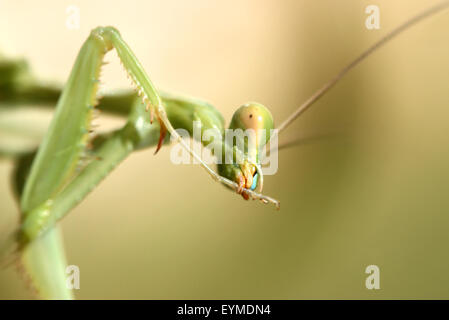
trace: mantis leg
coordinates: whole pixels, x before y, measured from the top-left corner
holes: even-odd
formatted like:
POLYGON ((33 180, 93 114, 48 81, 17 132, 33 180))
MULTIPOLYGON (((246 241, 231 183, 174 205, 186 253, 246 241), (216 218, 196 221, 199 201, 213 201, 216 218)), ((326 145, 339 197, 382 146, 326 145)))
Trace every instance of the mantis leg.
POLYGON ((143 145, 148 146, 153 146, 158 143, 159 133, 159 127, 155 125, 150 125, 144 121, 147 115, 142 109, 141 103, 137 100, 133 111, 127 123, 124 127, 105 136, 101 136, 95 140, 89 162, 60 192, 31 214, 27 215, 23 221, 21 229, 21 242, 28 243, 34 240, 43 234, 52 227, 74 207, 87 196, 87 194, 91 191, 124 159, 132 152, 143 145))
MULTIPOLYGON (((98 150, 98 156, 103 156, 107 161, 98 161, 85 170, 80 170, 81 160, 89 152, 91 123, 94 107, 97 103, 96 97, 102 60, 107 51, 115 47, 128 73, 133 79, 143 101, 154 111, 154 105, 160 105, 160 99, 140 65, 114 28, 98 28, 93 31, 82 47, 68 81, 59 99, 52 122, 33 162, 21 196, 22 226, 19 233, 19 252, 22 263, 38 291, 47 298, 71 298, 71 293, 65 286, 63 263, 54 268, 43 268, 42 260, 64 262, 64 255, 60 241, 54 228, 56 221, 78 202, 119 162, 133 150, 140 137, 140 130, 149 122, 138 115, 135 123, 130 123, 103 142, 98 150), (52 286, 52 282, 63 284, 56 287, 52 286)), ((160 107, 155 110, 159 118, 160 107)), ((138 105, 143 109, 142 103, 138 105)))
MULTIPOLYGON (((24 217, 23 234, 32 240, 40 231, 53 224, 59 217, 51 214, 55 196, 61 193, 74 177, 79 166, 80 159, 84 156, 89 145, 89 134, 93 108, 97 104, 96 95, 98 88, 99 76, 103 58, 107 51, 115 48, 122 63, 127 73, 130 77, 142 101, 143 105, 158 117, 161 131, 158 148, 162 143, 166 130, 197 160, 215 180, 234 188, 238 188, 237 184, 220 176, 207 166, 197 154, 191 149, 174 129, 169 120, 160 96, 137 59, 115 28, 109 27, 100 27, 93 30, 91 34, 82 47, 76 61, 68 81, 59 99, 54 117, 46 136, 39 148, 36 158, 33 163, 21 200, 21 207, 24 217)), ((257 198, 275 202, 271 198, 262 196, 248 189, 248 193, 257 198)), ((132 152, 132 144, 115 147, 123 147, 127 153, 132 152)), ((140 118, 141 124, 149 122, 140 118)), ((116 154, 118 158, 120 153, 117 148, 116 154)))
MULTIPOLYGON (((123 128, 108 134, 99 136, 95 141, 91 153, 91 161, 84 167, 80 173, 69 182, 67 186, 52 199, 52 205, 48 208, 47 215, 43 216, 41 211, 37 210, 32 214, 27 215, 17 236, 19 245, 17 252, 20 256, 19 265, 28 281, 41 297, 49 299, 73 299, 72 291, 66 288, 66 273, 65 275, 66 260, 60 232, 56 223, 84 198, 100 181, 134 150, 139 148, 153 146, 158 143, 159 133, 159 127, 155 125, 144 124, 144 120, 147 116, 141 103, 136 99, 127 123, 123 128)), ((16 193, 20 196, 30 163, 30 157, 23 157, 16 169, 15 177, 16 193)))

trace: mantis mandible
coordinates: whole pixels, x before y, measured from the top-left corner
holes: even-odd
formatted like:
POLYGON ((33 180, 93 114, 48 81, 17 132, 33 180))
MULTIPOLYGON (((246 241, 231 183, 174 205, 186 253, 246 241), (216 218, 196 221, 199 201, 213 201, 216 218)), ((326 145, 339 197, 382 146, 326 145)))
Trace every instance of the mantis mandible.
MULTIPOLYGON (((156 153, 166 141, 166 134, 188 151, 214 180, 235 191, 246 199, 256 199, 279 206, 279 201, 262 194, 263 178, 259 155, 260 149, 273 139, 327 92, 348 72, 376 50, 403 31, 420 21, 448 7, 449 1, 444 1, 403 23, 361 54, 292 113, 290 117, 279 125, 273 135, 267 134, 266 139, 256 141, 256 147, 240 149, 216 138, 211 143, 201 142, 206 146, 212 146, 225 151, 230 149, 235 159, 238 155, 244 159, 241 163, 218 163, 218 173, 209 167, 180 136, 174 128, 183 128, 191 133, 193 121, 199 121, 202 126, 201 130, 213 129, 224 132, 224 119, 212 105, 198 99, 175 96, 158 91, 132 51, 114 27, 99 27, 93 30, 81 48, 69 78, 62 91, 43 87, 18 63, 6 64, 3 81, 8 86, 9 94, 3 97, 4 103, 47 102, 57 100, 56 110, 49 128, 36 154, 20 157, 16 176, 16 190, 20 200, 21 226, 5 247, 9 259, 20 264, 41 297, 52 299, 72 299, 74 294, 66 287, 65 255, 57 222, 66 215, 122 161, 135 150, 156 146, 156 153), (137 93, 109 95, 98 101, 97 94, 104 55, 114 48, 137 93), (126 116, 127 123, 118 130, 91 139, 91 124, 95 109, 126 116), (15 83, 20 77, 23 86, 17 89, 15 83)), ((243 105, 235 112, 230 123, 230 129, 251 129, 269 131, 274 128, 274 122, 269 110, 259 103, 251 102, 243 105)))

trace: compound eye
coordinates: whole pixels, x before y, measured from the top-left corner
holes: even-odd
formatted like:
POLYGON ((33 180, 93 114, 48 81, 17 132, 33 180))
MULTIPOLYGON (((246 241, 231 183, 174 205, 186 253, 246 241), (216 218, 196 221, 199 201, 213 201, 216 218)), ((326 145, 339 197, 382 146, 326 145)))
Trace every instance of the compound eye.
POLYGON ((232 129, 244 129, 242 130, 251 129, 257 130, 260 129, 264 129, 268 130, 273 129, 274 126, 272 116, 268 109, 264 106, 258 103, 254 102, 250 102, 243 105, 237 109, 233 116, 229 127, 232 129))
POLYGON ((252 184, 250 188, 251 190, 255 190, 257 186, 258 176, 257 170, 253 176, 253 180, 252 184))
POLYGON ((251 106, 244 109, 243 109, 240 115, 240 120, 242 123, 245 129, 251 129, 255 130, 262 129, 264 128, 265 122, 263 116, 258 108, 254 107, 255 106, 251 106))

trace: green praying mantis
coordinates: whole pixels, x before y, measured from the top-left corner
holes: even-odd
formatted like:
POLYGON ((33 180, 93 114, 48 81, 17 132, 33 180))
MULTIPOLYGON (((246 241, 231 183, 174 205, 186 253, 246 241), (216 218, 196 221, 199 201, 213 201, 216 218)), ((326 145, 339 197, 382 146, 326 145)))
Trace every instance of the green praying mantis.
POLYGON ((112 27, 99 27, 93 30, 81 48, 69 78, 62 90, 40 84, 21 61, 5 61, 0 64, 0 101, 2 105, 52 103, 57 101, 56 110, 47 132, 36 153, 16 155, 3 152, 5 156, 15 157, 17 164, 14 181, 21 214, 21 226, 3 247, 5 261, 18 263, 40 297, 48 299, 73 299, 73 293, 66 285, 66 260, 60 232, 57 223, 79 203, 122 161, 134 151, 144 148, 156 147, 156 153, 170 136, 172 141, 181 145, 215 181, 235 191, 246 199, 256 199, 279 207, 279 201, 263 194, 263 172, 261 168, 261 150, 328 91, 347 73, 381 46, 416 23, 448 7, 449 1, 445 1, 406 21, 360 55, 300 106, 275 131, 273 118, 269 110, 261 104, 253 102, 242 105, 233 115, 229 128, 263 130, 266 134, 263 139, 257 136, 254 147, 244 142, 242 148, 223 139, 215 138, 211 141, 200 141, 220 159, 216 172, 185 142, 175 128, 182 128, 192 133, 194 120, 200 122, 202 131, 212 129, 223 134, 225 122, 221 114, 212 105, 199 99, 176 96, 158 91, 151 81, 137 58, 116 29, 112 27), (110 94, 98 99, 97 94, 104 55, 114 48, 137 93, 110 94), (126 117, 126 124, 118 130, 92 137, 92 121, 96 109, 126 117), (232 161, 224 161, 224 155, 230 152, 232 161), (222 151, 220 156, 215 150, 222 151))

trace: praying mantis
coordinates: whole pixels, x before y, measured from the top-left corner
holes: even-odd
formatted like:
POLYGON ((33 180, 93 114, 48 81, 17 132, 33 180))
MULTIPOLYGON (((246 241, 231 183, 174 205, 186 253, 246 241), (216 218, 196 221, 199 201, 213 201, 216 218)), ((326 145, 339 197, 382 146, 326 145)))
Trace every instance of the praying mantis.
MULTIPOLYGON (((246 199, 256 199, 279 206, 279 201, 262 194, 263 173, 257 156, 261 147, 274 138, 326 93, 348 72, 378 48, 412 25, 447 7, 449 3, 445 1, 402 24, 363 53, 308 99, 265 140, 256 142, 255 157, 249 157, 250 150, 243 150, 230 146, 219 140, 214 140, 214 145, 226 150, 230 147, 235 154, 243 154, 244 163, 218 164, 218 174, 208 166, 181 138, 174 128, 183 128, 190 131, 194 120, 200 121, 204 129, 224 130, 224 119, 212 105, 197 99, 176 96, 159 92, 150 80, 145 71, 118 31, 112 27, 99 27, 93 30, 81 49, 70 76, 62 91, 40 87, 37 80, 32 78, 20 63, 5 64, 5 86, 9 87, 10 96, 3 97, 5 103, 23 103, 28 100, 33 102, 58 100, 53 120, 35 156, 19 158, 16 179, 16 189, 20 199, 21 227, 12 238, 9 255, 19 262, 41 297, 52 299, 69 299, 74 297, 66 285, 64 249, 61 244, 60 232, 56 224, 65 216, 122 161, 135 150, 152 147, 160 148, 166 141, 166 133, 190 153, 214 180, 234 190, 246 199), (115 49, 137 93, 105 96, 98 101, 96 93, 98 89, 103 58, 106 52, 115 49), (91 122, 95 109, 126 116, 127 122, 121 129, 90 139, 91 122), (16 80, 26 78, 18 89, 15 85, 16 80)), ((239 108, 232 118, 230 128, 237 129, 256 129, 269 130, 274 128, 273 118, 267 108, 257 103, 248 103, 239 108)))

